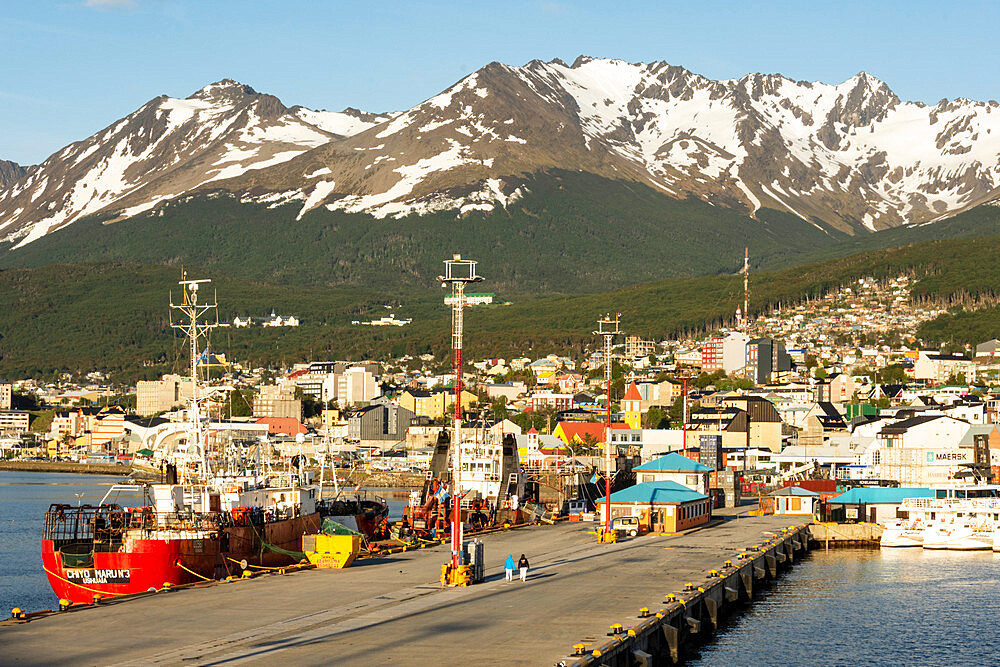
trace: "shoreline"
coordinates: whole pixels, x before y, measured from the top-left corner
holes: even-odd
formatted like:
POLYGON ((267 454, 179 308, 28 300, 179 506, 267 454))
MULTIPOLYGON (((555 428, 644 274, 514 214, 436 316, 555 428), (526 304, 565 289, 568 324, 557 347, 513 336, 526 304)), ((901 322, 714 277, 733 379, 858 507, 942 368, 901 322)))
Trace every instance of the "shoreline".
POLYGON ((0 472, 6 472, 68 473, 119 476, 125 477, 133 472, 132 467, 114 464, 91 464, 70 462, 20 461, 0 461, 0 472))
MULTIPOLYGON (((126 465, 108 464, 93 464, 58 461, 54 462, 42 461, 0 461, 0 472, 20 472, 55 473, 105 475, 124 477, 133 474, 145 478, 160 477, 154 473, 126 465)), ((375 488, 400 488, 417 489, 422 487, 426 476, 420 473, 356 472, 347 478, 346 484, 375 488)), ((316 474, 318 480, 319 471, 315 468, 306 468, 316 474)), ((345 469, 340 469, 337 474, 351 473, 345 469)))

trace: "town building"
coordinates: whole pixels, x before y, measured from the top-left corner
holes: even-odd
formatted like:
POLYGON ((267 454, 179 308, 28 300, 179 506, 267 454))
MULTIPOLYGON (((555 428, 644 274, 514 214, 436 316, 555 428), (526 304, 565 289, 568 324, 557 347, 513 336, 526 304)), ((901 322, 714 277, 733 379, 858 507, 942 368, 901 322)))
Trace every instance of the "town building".
POLYGON ((183 406, 191 399, 191 381, 174 374, 166 374, 159 380, 137 382, 136 391, 136 414, 141 417, 148 417, 183 406))
POLYGON ((745 364, 747 377, 756 384, 766 384, 778 379, 792 370, 792 364, 791 359, 785 350, 784 343, 770 338, 763 337, 753 339, 747 342, 745 364))
POLYGON ((519 382, 509 381, 505 383, 487 384, 485 388, 488 397, 492 400, 502 397, 506 398, 509 404, 519 396, 527 392, 527 385, 523 382, 519 382))
POLYGON ((710 373, 721 370, 727 375, 743 369, 747 363, 746 354, 746 349, 750 337, 741 332, 731 332, 723 336, 712 337, 703 345, 701 352, 701 370, 710 373))
POLYGON ((554 436, 550 435, 541 435, 532 427, 525 435, 516 434, 515 438, 518 449, 519 461, 528 468, 536 468, 544 470, 559 468, 565 457, 565 447, 563 442, 554 436))
MULTIPOLYGON (((602 451, 607 438, 607 430, 605 424, 592 422, 559 422, 553 430, 552 434, 572 449, 576 449, 582 446, 590 446, 602 451)), ((614 422, 611 424, 613 440, 618 432, 631 431, 626 424, 614 422)), ((620 445, 624 446, 624 442, 618 441, 620 445)))
MULTIPOLYGON (((446 389, 432 390, 406 389, 399 397, 398 402, 400 406, 419 416, 425 416, 435 420, 452 414, 450 408, 454 407, 454 391, 446 389)), ((462 411, 468 410, 479 402, 475 393, 463 390, 461 395, 462 411)))
POLYGON ((789 486, 769 494, 774 503, 774 515, 812 515, 819 507, 820 493, 796 486, 789 486))
POLYGON ((380 396, 381 390, 374 374, 364 367, 356 366, 345 369, 342 373, 331 373, 325 376, 321 384, 320 393, 320 399, 325 405, 331 401, 337 401, 340 406, 346 407, 368 402, 380 396))
POLYGON ((960 374, 964 376, 967 383, 975 382, 976 365, 973 361, 964 355, 948 354, 931 351, 920 351, 917 359, 913 367, 914 379, 936 384, 948 383, 949 379, 960 374))
POLYGON ((935 498, 935 491, 929 488, 907 487, 888 488, 884 487, 856 487, 827 501, 827 514, 830 520, 842 521, 849 520, 867 521, 873 523, 882 523, 899 517, 899 508, 905 498, 935 498))
POLYGON ((0 434, 8 435, 27 432, 29 428, 30 414, 28 411, 16 410, 0 410, 0 434))
POLYGON ((12 385, 8 383, 0 383, 0 410, 10 410, 13 404, 12 395, 12 385))
POLYGON ((748 438, 745 447, 755 449, 768 449, 774 452, 780 451, 782 444, 782 419, 772 402, 758 396, 733 396, 722 399, 723 406, 733 406, 747 413, 748 438))
MULTIPOLYGON (((464 294, 464 302, 466 306, 491 305, 495 299, 495 293, 475 293, 471 292, 464 294)), ((444 304, 450 306, 455 304, 455 297, 451 296, 444 296, 444 304)))
MULTIPOLYGON (((947 416, 930 414, 908 417, 883 424, 876 434, 876 446, 871 453, 871 462, 877 478, 895 480, 901 484, 920 487, 937 485, 951 481, 964 465, 979 463, 989 464, 988 449, 980 458, 985 460, 978 461, 973 443, 962 444, 963 439, 971 427, 968 423, 947 416)), ((979 428, 994 428, 990 426, 979 428)))
POLYGON ((301 418, 302 411, 301 400, 296 398, 292 390, 281 385, 263 385, 254 398, 253 411, 254 417, 269 418, 289 418, 297 420, 301 418))
POLYGON ((645 340, 637 336, 626 336, 624 344, 624 356, 629 359, 633 359, 643 357, 647 357, 656 353, 656 342, 649 340, 645 340))
POLYGON ((527 407, 532 410, 538 410, 544 408, 552 408, 558 411, 569 410, 574 407, 574 398, 572 394, 558 393, 540 393, 533 393, 528 397, 527 407))
POLYGON ((372 442, 383 442, 404 443, 407 438, 407 433, 415 416, 413 412, 405 408, 391 405, 376 404, 359 409, 348 418, 348 440, 361 443, 372 442))
MULTIPOLYGON (((612 493, 610 497, 611 518, 630 516, 639 518, 645 530, 674 533, 708 523, 711 517, 711 510, 708 497, 675 482, 663 480, 640 483, 612 493)), ((605 509, 605 503, 602 497, 596 501, 599 515, 602 522, 605 509)))
POLYGON ((1000 340, 995 338, 977 345, 975 349, 975 355, 977 358, 984 357, 1000 357, 1000 340))
POLYGON ((624 422, 628 425, 630 429, 641 429, 642 405, 642 398, 635 383, 631 381, 621 401, 621 407, 624 417, 624 422))
POLYGON ((634 468, 637 483, 661 481, 670 481, 684 486, 696 492, 709 495, 710 483, 709 478, 713 468, 674 452, 642 464, 634 468))

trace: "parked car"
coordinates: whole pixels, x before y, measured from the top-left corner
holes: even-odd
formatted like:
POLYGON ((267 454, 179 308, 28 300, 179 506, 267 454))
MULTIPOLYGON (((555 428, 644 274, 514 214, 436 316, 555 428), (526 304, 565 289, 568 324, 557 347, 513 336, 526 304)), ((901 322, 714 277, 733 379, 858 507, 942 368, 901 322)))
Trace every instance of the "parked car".
POLYGON ((634 537, 639 534, 640 526, 638 517, 628 516, 624 516, 622 517, 617 517, 612 519, 611 528, 615 530, 620 530, 628 534, 629 536, 634 537))

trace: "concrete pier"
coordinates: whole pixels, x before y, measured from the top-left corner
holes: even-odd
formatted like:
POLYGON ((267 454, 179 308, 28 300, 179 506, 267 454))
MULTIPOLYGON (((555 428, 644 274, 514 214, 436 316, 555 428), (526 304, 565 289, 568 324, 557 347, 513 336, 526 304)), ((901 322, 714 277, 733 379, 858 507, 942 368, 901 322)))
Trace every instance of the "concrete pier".
POLYGON ((814 523, 809 526, 810 537, 814 546, 821 548, 838 547, 870 547, 875 548, 879 546, 884 527, 878 524, 868 523, 847 524, 843 523, 814 523))
POLYGON ((0 646, 7 664, 129 664, 172 663, 217 664, 285 661, 297 664, 625 664, 642 663, 645 655, 676 661, 686 646, 706 638, 723 617, 752 597, 755 590, 803 554, 808 542, 798 527, 790 531, 790 517, 740 517, 680 536, 641 536, 615 544, 598 544, 586 524, 569 523, 520 529, 486 536, 487 581, 467 588, 442 589, 438 582, 440 567, 450 556, 445 546, 360 561, 346 570, 310 570, 167 592, 96 607, 86 606, 20 623, 0 624, 0 646), (505 581, 502 566, 505 556, 526 553, 532 565, 527 583, 505 581), (608 636, 612 624, 621 624, 622 633, 608 636))

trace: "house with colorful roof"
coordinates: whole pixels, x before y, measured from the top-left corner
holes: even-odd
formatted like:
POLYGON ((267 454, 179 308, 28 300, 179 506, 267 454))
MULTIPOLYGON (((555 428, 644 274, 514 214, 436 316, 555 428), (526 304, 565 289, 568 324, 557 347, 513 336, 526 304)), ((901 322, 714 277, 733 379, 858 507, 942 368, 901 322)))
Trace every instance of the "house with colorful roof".
MULTIPOLYGON (((590 422, 559 422, 555 428, 552 434, 568 445, 584 445, 589 443, 603 448, 606 440, 606 427, 604 423, 590 422)), ((611 424, 612 432, 631 429, 627 424, 615 422, 611 424)))
POLYGON ((556 371, 551 381, 558 387, 559 391, 566 393, 573 393, 579 391, 584 381, 584 376, 579 373, 560 369, 556 371))
POLYGON ((633 468, 637 482, 668 481, 677 483, 696 492, 708 495, 709 486, 709 479, 712 468, 678 453, 672 452, 633 468))
MULTIPOLYGON (((708 523, 711 517, 711 508, 708 496, 694 491, 687 487, 672 481, 663 480, 639 483, 610 494, 611 518, 630 516, 639 518, 641 524, 646 530, 673 533, 708 523)), ((604 498, 596 500, 599 515, 602 521, 606 505, 604 498)))
POLYGON ((558 469, 565 457, 566 452, 564 443, 553 435, 540 435, 537 430, 532 427, 525 435, 515 435, 520 463, 526 467, 546 469, 558 469))

